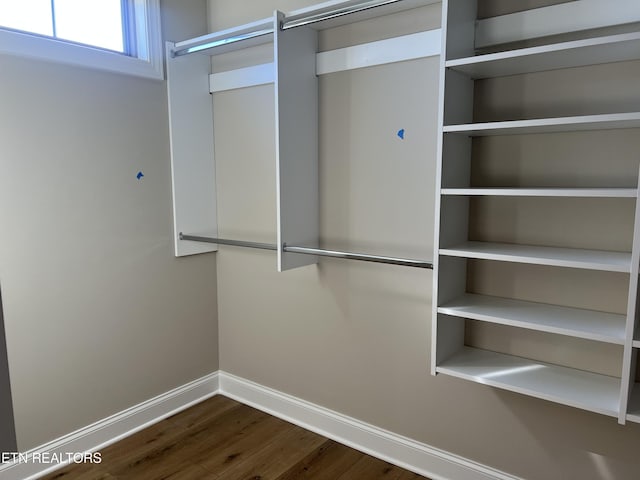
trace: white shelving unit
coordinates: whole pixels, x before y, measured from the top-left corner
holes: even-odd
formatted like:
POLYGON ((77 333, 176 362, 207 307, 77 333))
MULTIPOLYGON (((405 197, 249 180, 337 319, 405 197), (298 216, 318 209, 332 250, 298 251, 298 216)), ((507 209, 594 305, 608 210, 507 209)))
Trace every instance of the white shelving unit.
POLYGON ((275 138, 277 174, 277 270, 283 271, 317 263, 317 257, 285 250, 284 245, 319 248, 318 149, 318 74, 326 73, 435 55, 440 52, 439 31, 422 32, 318 54, 316 31, 434 4, 440 0, 330 0, 288 13, 276 11, 271 17, 189 39, 167 44, 166 53, 171 136, 175 255, 180 256, 217 251, 217 245, 180 238, 180 232, 197 237, 217 237, 215 170, 212 103, 210 94, 219 91, 273 83, 275 94, 275 138), (211 57, 264 44, 273 44, 274 62, 211 74, 211 57))
MULTIPOLYGON (((477 186, 472 183, 472 162, 483 161, 474 155, 475 137, 592 131, 640 128, 640 112, 603 112, 602 104, 595 108, 596 114, 477 122, 474 116, 474 89, 476 80, 635 60, 640 59, 640 32, 601 36, 580 33, 588 38, 530 47, 505 46, 497 53, 481 53, 488 47, 495 51, 501 46, 485 42, 491 37, 489 27, 507 22, 494 19, 476 20, 477 0, 443 0, 443 51, 440 74, 441 79, 435 237, 432 351, 432 373, 448 375, 615 417, 621 424, 627 420, 640 422, 640 386, 636 381, 636 355, 640 341, 635 339, 640 245, 640 209, 636 208, 630 251, 612 251, 484 241, 474 238, 469 223, 472 202, 478 197, 517 197, 571 199, 628 199, 637 203, 638 188, 614 188, 594 186, 586 188, 572 186, 547 188, 508 186, 477 186), (594 271, 591 275, 627 275, 629 288, 627 304, 619 307, 627 313, 597 311, 566 305, 548 304, 477 293, 470 289, 468 262, 510 262, 517 273, 524 268, 520 264, 545 266, 547 273, 556 269, 578 269, 594 271), (477 329, 493 324, 519 330, 519 336, 533 330, 557 337, 555 343, 571 338, 616 346, 622 353, 618 376, 609 376, 578 367, 573 368, 521 357, 511 352, 493 352, 473 345, 473 336, 465 335, 471 321, 477 329), (477 29, 482 30, 482 49, 476 49, 477 29)), ((562 21, 554 20, 555 33, 571 33, 571 15, 562 21), (563 21, 567 29, 558 27, 563 21)), ((589 18, 579 1, 566 6, 575 17, 589 18)), ((523 27, 533 33, 510 41, 534 39, 546 35, 523 27)), ((544 8, 530 11, 536 19, 545 18, 544 8)), ((520 12, 517 17, 525 24, 528 12, 520 12)), ((612 25, 625 22, 618 19, 612 25)))

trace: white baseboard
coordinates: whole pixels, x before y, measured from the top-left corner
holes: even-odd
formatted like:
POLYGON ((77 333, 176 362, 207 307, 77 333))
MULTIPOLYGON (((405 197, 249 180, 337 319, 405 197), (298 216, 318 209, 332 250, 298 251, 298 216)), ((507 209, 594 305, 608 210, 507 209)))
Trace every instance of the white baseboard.
POLYGON ((229 374, 220 371, 220 393, 224 395, 332 439, 343 444, 434 480, 521 480, 516 477, 447 452, 382 429, 305 401, 229 374))
MULTIPOLYGON (((26 455, 49 453, 63 456, 67 453, 80 452, 95 452, 132 434, 211 397, 219 393, 356 449, 434 480, 522 480, 505 473, 360 421, 308 402, 224 372, 215 372, 53 441, 29 451, 26 455)), ((16 462, 0 465, 0 480, 34 480, 64 466, 64 462, 54 465, 48 464, 16 462)))
MULTIPOLYGON (((26 452, 27 457, 32 459, 34 453, 40 456, 45 453, 65 457, 67 453, 82 452, 95 452, 132 434, 217 394, 219 390, 219 373, 215 372, 109 417, 48 443, 26 452)), ((54 464, 14 462, 0 465, 0 480, 33 480, 53 471, 63 467, 65 463, 54 464)))

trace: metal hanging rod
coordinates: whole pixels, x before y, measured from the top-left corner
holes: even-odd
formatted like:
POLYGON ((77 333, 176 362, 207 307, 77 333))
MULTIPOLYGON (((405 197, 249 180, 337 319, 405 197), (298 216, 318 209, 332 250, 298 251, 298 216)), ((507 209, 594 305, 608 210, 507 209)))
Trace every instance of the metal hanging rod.
POLYGON ((428 261, 384 256, 347 252, 314 248, 307 247, 291 246, 284 244, 283 249, 285 252, 329 257, 372 262, 420 268, 433 269, 433 264, 428 261))
POLYGON ((233 240, 199 236, 190 235, 186 235, 182 233, 179 233, 179 240, 187 240, 200 242, 243 247, 276 251, 277 249, 276 245, 264 243, 245 241, 233 240))
MULTIPOLYGON (((292 246, 284 244, 283 251, 290 253, 304 254, 363 261, 429 269, 433 269, 433 263, 428 261, 384 256, 339 251, 297 246, 292 246)), ((186 240, 218 244, 277 251, 277 246, 272 244, 234 240, 216 238, 181 234, 180 232, 179 236, 180 240, 186 240)))
POLYGON ((372 9, 378 7, 397 3, 403 0, 371 0, 362 2, 349 6, 327 10, 323 10, 313 13, 308 12, 303 14, 294 15, 284 19, 279 27, 283 30, 299 27, 316 23, 372 9))
MULTIPOLYGON (((270 18, 225 31, 218 32, 175 44, 177 49, 171 52, 172 57, 177 57, 230 45, 236 43, 269 35, 274 33, 273 27, 267 27, 270 18)), ((365 11, 378 7, 394 4, 407 0, 368 0, 346 6, 312 10, 302 13, 285 17, 279 27, 283 30, 299 27, 337 18, 351 14, 365 11)))
POLYGON ((189 47, 173 51, 171 56, 177 57, 220 47, 243 41, 268 35, 273 33, 273 28, 269 29, 262 29, 250 32, 239 34, 229 37, 222 38, 209 41, 189 47))

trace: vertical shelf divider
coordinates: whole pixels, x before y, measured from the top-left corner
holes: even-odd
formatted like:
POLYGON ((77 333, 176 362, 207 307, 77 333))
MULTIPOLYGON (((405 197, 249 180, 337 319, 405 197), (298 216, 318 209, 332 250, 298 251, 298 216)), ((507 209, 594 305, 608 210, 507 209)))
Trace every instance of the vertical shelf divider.
POLYGON ((277 265, 279 272, 319 262, 316 257, 283 251, 283 244, 319 248, 318 140, 318 83, 316 72, 317 33, 314 29, 304 26, 284 30, 280 27, 285 14, 277 10, 274 16, 275 102, 277 181, 277 265))
MULTIPOLYGON (((636 357, 633 345, 638 309, 638 281, 640 266, 640 206, 638 197, 636 195, 633 241, 632 245, 627 312, 621 383, 620 410, 618 419, 620 424, 625 424, 629 402, 632 394, 635 381, 636 365, 636 357)), ((637 184, 640 189, 640 171, 637 184)))
POLYGON ((441 244, 467 240, 469 198, 451 201, 440 196, 443 186, 468 186, 471 154, 471 139, 465 136, 445 137, 443 126, 449 121, 472 122, 474 81, 454 72, 447 72, 445 65, 449 55, 473 55, 475 34, 476 0, 467 0, 456 4, 457 9, 450 9, 451 1, 443 0, 442 45, 439 74, 438 129, 435 198, 434 252, 433 257, 434 274, 432 303, 431 372, 435 376, 437 364, 456 352, 456 346, 462 349, 464 342, 464 320, 447 317, 439 317, 437 310, 440 304, 464 293, 466 285, 466 259, 441 259, 439 255, 441 244), (457 218, 457 222, 444 224, 445 209, 448 215, 457 218), (443 261, 448 267, 442 271, 440 265, 443 261))
POLYGON ((211 96, 209 92, 208 77, 210 73, 210 56, 195 54, 173 57, 171 53, 175 47, 175 43, 167 42, 166 52, 167 83, 170 129, 170 135, 175 256, 182 256, 217 251, 218 247, 214 244, 180 240, 179 236, 180 232, 217 237, 217 221, 216 188, 213 130, 213 113, 211 96))

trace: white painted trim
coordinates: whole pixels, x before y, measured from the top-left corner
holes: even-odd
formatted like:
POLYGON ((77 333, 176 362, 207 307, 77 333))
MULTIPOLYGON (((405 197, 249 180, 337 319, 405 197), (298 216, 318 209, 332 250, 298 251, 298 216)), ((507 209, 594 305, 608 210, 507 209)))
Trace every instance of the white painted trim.
POLYGON ((223 91, 274 83, 274 62, 262 64, 209 75, 210 87, 210 93, 221 92, 223 91))
MULTIPOLYGON (((348 446, 406 469, 436 480, 522 480, 514 476, 360 421, 314 404, 224 372, 215 372, 36 448, 25 453, 30 456, 37 453, 95 452, 177 413, 216 395, 221 394, 322 435, 348 446)), ((63 467, 65 464, 49 465, 16 463, 0 465, 0 480, 34 480, 63 467)))
POLYGON ((475 47, 479 48, 547 36, 597 28, 626 24, 640 21, 640 3, 636 0, 618 0, 614 2, 607 0, 580 0, 516 13, 479 20, 476 29, 475 47))
POLYGON ((441 47, 441 29, 426 31, 339 49, 325 52, 317 53, 317 75, 322 75, 337 72, 410 60, 440 55, 441 47))
MULTIPOLYGON (((60 454, 78 452, 94 452, 152 425, 176 413, 203 401, 217 394, 219 390, 219 373, 215 372, 151 399, 48 443, 26 452, 30 457, 35 453, 56 453, 60 454)), ((0 465, 0 480, 33 480, 52 471, 62 468, 64 464, 49 465, 34 463, 14 463, 0 465)))
MULTIPOLYGON (((441 29, 436 29, 417 33, 319 53, 316 54, 316 75, 322 75, 338 72, 440 55, 441 47, 441 29)), ((274 64, 269 62, 264 64, 211 74, 209 78, 210 86, 210 94, 224 91, 274 83, 274 64)))
POLYGON ((138 17, 138 33, 141 37, 138 47, 140 53, 138 58, 129 56, 119 53, 42 36, 14 31, 0 28, 0 54, 4 54, 101 70, 159 80, 164 79, 163 68, 163 53, 160 28, 160 13, 159 0, 135 0, 135 6, 138 17), (146 46, 146 50, 142 50, 141 46, 146 46))
POLYGON ((348 446, 409 470, 436 480, 518 480, 516 477, 455 455, 346 416, 303 400, 274 390, 224 372, 220 372, 220 393, 224 395, 344 444, 348 446))

